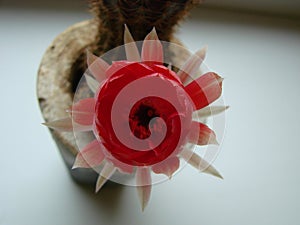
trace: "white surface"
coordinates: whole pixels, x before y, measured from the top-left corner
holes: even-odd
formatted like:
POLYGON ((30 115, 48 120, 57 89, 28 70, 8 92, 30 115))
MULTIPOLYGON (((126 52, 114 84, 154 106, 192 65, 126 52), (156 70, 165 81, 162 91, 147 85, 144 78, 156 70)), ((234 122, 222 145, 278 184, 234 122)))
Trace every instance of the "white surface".
POLYGON ((280 19, 237 14, 230 14, 217 11, 195 11, 194 16, 183 24, 178 35, 193 52, 205 44, 209 44, 208 64, 226 78, 224 84, 224 98, 231 107, 227 114, 227 129, 221 152, 215 163, 225 178, 221 180, 202 174, 198 174, 193 168, 187 167, 170 181, 154 186, 151 201, 143 214, 140 209, 134 187, 119 187, 103 190, 97 195, 93 195, 93 190, 83 188, 72 182, 66 170, 47 129, 40 124, 42 121, 35 95, 36 75, 40 60, 46 48, 55 36, 70 25, 89 17, 87 14, 69 11, 35 11, 0 8, 0 59, 1 103, 0 120, 1 128, 0 187, 0 225, 11 225, 80 225, 85 224, 94 225, 164 225, 168 224, 179 225, 185 224, 240 225, 280 225, 284 224, 295 225, 300 223, 299 209, 300 191, 300 179, 298 166, 300 161, 299 141, 300 109, 299 103, 300 63, 300 22, 280 19))

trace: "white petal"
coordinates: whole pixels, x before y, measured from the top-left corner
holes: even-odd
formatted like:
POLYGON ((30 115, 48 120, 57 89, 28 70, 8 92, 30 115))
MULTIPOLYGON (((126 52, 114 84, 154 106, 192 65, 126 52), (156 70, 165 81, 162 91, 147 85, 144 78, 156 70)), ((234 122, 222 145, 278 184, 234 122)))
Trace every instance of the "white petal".
POLYGON ((99 57, 98 57, 94 55, 88 51, 87 52, 87 60, 88 68, 92 75, 100 82, 102 82, 105 78, 106 80, 106 71, 109 67, 109 64, 99 57))
POLYGON ((150 168, 146 167, 139 167, 137 168, 136 177, 137 191, 141 206, 143 212, 149 201, 151 193, 151 186, 152 188, 151 179, 150 168))
POLYGON ((193 112, 193 119, 202 118, 207 118, 207 117, 219 114, 223 112, 229 108, 229 106, 208 106, 206 107, 201 109, 197 111, 193 112))
POLYGON ((126 24, 125 23, 124 38, 125 50, 128 62, 129 61, 133 61, 137 62, 141 61, 141 59, 139 51, 133 38, 126 24))
POLYGON ((69 132, 76 131, 81 132, 86 131, 90 131, 93 129, 92 126, 85 126, 78 124, 74 122, 72 122, 72 119, 68 117, 66 118, 65 118, 49 122, 43 123, 41 123, 49 128, 59 131, 64 132, 69 132))
POLYGON ((60 131, 69 132, 73 131, 72 119, 68 117, 66 118, 65 118, 49 122, 44 123, 42 124, 52 129, 60 131))
POLYGON ((90 66, 98 57, 92 53, 88 50, 86 50, 87 60, 87 65, 90 66))
POLYGON ((153 28, 153 30, 148 34, 143 42, 142 51, 142 61, 158 62, 162 63, 163 61, 163 47, 157 35, 155 28, 153 28))
POLYGON ((102 147, 99 143, 98 140, 94 139, 96 140, 90 142, 77 153, 72 169, 79 168, 93 168, 98 166, 101 165, 105 157, 102 147))
POLYGON ((223 179, 223 178, 219 172, 210 164, 201 157, 195 153, 191 152, 187 150, 184 150, 181 154, 182 157, 191 165, 197 169, 201 172, 209 174, 219 178, 223 179))
POLYGON ((96 80, 90 76, 86 74, 85 75, 85 76, 87 84, 93 93, 97 93, 96 92, 98 89, 100 85, 100 83, 96 80))
POLYGON ((203 62, 205 60, 208 48, 208 46, 204 46, 203 48, 199 50, 195 53, 198 57, 202 59, 203 62))
POLYGON ((116 170, 116 168, 112 163, 106 162, 102 170, 101 171, 100 175, 98 177, 96 185, 96 189, 95 192, 97 193, 103 186, 109 178, 113 175, 116 170))
POLYGON ((177 74, 178 76, 181 80, 183 84, 187 84, 190 79, 190 78, 194 76, 199 69, 200 66, 204 60, 206 55, 207 47, 206 45, 205 47, 201 49, 198 51, 188 59, 177 74))

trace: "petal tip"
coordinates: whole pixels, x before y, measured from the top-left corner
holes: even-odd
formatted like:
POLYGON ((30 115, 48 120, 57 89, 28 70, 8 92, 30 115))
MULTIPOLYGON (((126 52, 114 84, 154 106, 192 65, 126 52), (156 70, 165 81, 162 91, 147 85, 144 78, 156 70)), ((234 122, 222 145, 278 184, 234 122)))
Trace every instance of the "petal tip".
POLYGON ((157 33, 156 29, 154 26, 153 28, 149 34, 147 35, 146 39, 149 40, 158 40, 159 39, 157 33))
POLYGON ((138 186, 137 188, 139 200, 142 212, 144 212, 144 211, 147 206, 150 199, 151 185, 148 185, 144 186, 138 186))
POLYGON ((196 55, 202 59, 203 62, 204 60, 206 57, 206 55, 208 50, 208 46, 206 44, 204 47, 197 52, 196 51, 196 55))
POLYGON ((140 54, 135 42, 134 43, 134 39, 131 34, 126 24, 125 23, 124 36, 124 40, 126 56, 128 61, 141 61, 141 59, 140 54))
POLYGON ((211 137, 208 144, 217 145, 219 146, 219 142, 217 141, 216 137, 211 137))
POLYGON ((87 64, 89 66, 97 59, 97 55, 96 57, 89 49, 86 49, 87 64))
POLYGON ((99 192, 99 191, 110 177, 113 175, 116 169, 116 167, 112 164, 110 162, 106 162, 98 177, 96 184, 96 188, 95 191, 96 193, 99 192))
POLYGON ((100 175, 99 176, 97 180, 95 191, 95 193, 98 193, 106 182, 108 180, 106 178, 100 175))
POLYGON ((143 212, 145 209, 150 199, 151 191, 152 188, 150 170, 149 168, 137 168, 136 177, 136 182, 137 186, 136 186, 140 204, 143 212))
POLYGON ((209 166, 204 170, 201 172, 209 174, 223 180, 224 179, 222 175, 211 165, 209 166))
POLYGON ((220 173, 217 177, 223 180, 225 179, 223 177, 220 173))
POLYGON ((45 122, 41 124, 51 129, 63 132, 69 132, 73 131, 73 126, 72 119, 68 117, 66 118, 65 118, 49 122, 45 122))
POLYGON ((217 172, 213 174, 214 176, 220 179, 224 180, 223 176, 217 171, 215 171, 217 172))
POLYGON ((127 44, 131 42, 134 42, 134 40, 131 34, 127 25, 125 23, 124 26, 124 43, 127 44))
POLYGON ((71 170, 75 170, 73 169, 79 168, 77 166, 73 165, 71 168, 71 170))

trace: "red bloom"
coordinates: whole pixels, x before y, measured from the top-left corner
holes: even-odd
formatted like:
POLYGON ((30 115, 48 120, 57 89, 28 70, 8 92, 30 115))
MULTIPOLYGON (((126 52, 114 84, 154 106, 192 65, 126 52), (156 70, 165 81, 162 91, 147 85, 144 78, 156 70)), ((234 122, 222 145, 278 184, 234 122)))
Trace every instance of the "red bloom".
POLYGON ((215 133, 206 125, 193 119, 193 114, 208 116, 226 109, 218 107, 211 112, 211 108, 204 108, 220 97, 222 90, 222 78, 215 73, 208 72, 193 80, 194 76, 205 57, 205 49, 199 51, 194 55, 190 57, 177 73, 164 66, 163 61, 164 57, 162 44, 158 39, 155 29, 145 38, 142 47, 141 55, 126 26, 125 33, 126 42, 125 49, 127 60, 114 62, 110 65, 105 61, 92 55, 88 55, 88 71, 95 77, 85 76, 86 82, 95 96, 78 100, 71 108, 72 119, 64 119, 45 124, 52 128, 69 132, 72 128, 76 131, 92 131, 96 139, 79 151, 73 167, 85 167, 97 168, 102 165, 96 187, 97 192, 118 168, 119 172, 128 173, 136 172, 136 186, 142 186, 138 188, 143 207, 149 198, 151 189, 151 171, 158 174, 164 174, 170 177, 180 166, 180 156, 194 166, 208 173, 221 177, 219 173, 199 156, 191 151, 188 146, 213 144, 217 143, 215 133))
POLYGON ((189 97, 185 92, 181 83, 177 78, 175 73, 154 63, 116 62, 108 69, 107 74, 111 71, 117 71, 109 77, 96 96, 96 105, 95 110, 96 114, 94 131, 99 139, 103 144, 111 155, 120 161, 133 166, 148 166, 161 162, 170 156, 178 154, 188 133, 191 123, 193 107, 189 97), (118 98, 118 104, 117 117, 112 114, 113 108, 113 104, 116 104, 116 97, 129 85, 142 78, 145 79, 136 85, 131 87, 124 97, 118 98), (148 96, 137 101, 130 110, 128 115, 126 115, 126 109, 131 105, 132 99, 140 95, 143 91, 148 96), (164 138, 157 147, 153 147, 154 143, 150 140, 142 142, 137 142, 136 138, 143 140, 148 138, 154 135, 154 140, 164 136, 164 138), (130 143, 131 146, 126 146, 120 139, 127 139, 123 142, 130 143), (165 95, 169 95, 169 101, 162 98, 165 95), (130 132, 126 129, 129 122, 130 132), (149 85, 149 91, 145 85, 149 85), (114 120, 115 126, 113 126, 112 120, 114 120), (150 94, 155 92, 155 96, 150 94), (116 129, 119 131, 117 136, 116 129), (115 70, 116 67, 121 69, 115 70), (151 120, 155 121, 150 124, 151 120), (154 118, 162 118, 156 120, 154 118))

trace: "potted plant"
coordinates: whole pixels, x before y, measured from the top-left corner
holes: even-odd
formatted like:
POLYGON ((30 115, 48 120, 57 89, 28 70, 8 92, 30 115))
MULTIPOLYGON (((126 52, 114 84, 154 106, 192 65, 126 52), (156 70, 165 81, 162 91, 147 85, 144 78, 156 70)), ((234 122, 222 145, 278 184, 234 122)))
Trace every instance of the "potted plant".
MULTIPOLYGON (((173 36, 176 26, 198 2, 190 0, 173 1, 143 0, 134 1, 118 0, 113 1, 99 0, 92 0, 89 5, 96 18, 73 25, 58 36, 48 48, 42 60, 38 74, 37 93, 40 107, 45 120, 55 141, 72 176, 78 182, 97 184, 96 188, 97 192, 116 170, 131 174, 136 172, 136 182, 143 209, 149 199, 152 182, 150 172, 171 176, 179 167, 179 157, 183 158, 193 166, 207 173, 220 177, 222 176, 207 162, 191 151, 186 151, 182 146, 191 142, 198 145, 216 144, 216 137, 214 132, 202 122, 192 122, 192 115, 206 116, 223 111, 226 107, 206 108, 221 95, 222 87, 222 78, 215 73, 205 71, 197 72, 205 57, 205 48, 191 56, 173 36), (154 139, 146 144, 153 148, 145 154, 145 149, 138 149, 140 145, 136 145, 133 150, 126 147, 118 148, 124 143, 115 138, 116 128, 110 132, 111 124, 106 122, 110 120, 110 112, 106 113, 106 108, 114 108, 113 101, 107 100, 117 89, 129 80, 135 81, 145 77, 145 82, 134 87, 133 96, 137 95, 136 91, 143 85, 142 92, 151 83, 148 95, 155 88, 160 96, 147 96, 137 105, 132 105, 133 110, 129 111, 131 132, 137 137, 144 140, 155 134, 163 133, 168 137, 166 143, 155 146, 154 139), (77 128, 83 126, 88 127, 95 137, 94 141, 89 140, 89 136, 76 136, 77 128), (173 107, 161 100, 173 95, 169 100, 177 106, 173 107), (86 146, 80 147, 82 151, 78 151, 78 144, 83 138, 86 146), (83 82, 82 77, 87 68, 91 75, 86 74, 83 82), (66 118, 66 109, 69 109, 70 119, 66 118), (156 120, 151 124, 156 117, 162 117, 165 123, 160 120, 156 120), (119 85, 113 84, 116 79, 120 80, 119 85), (203 76, 194 79, 196 73, 203 76), (159 84, 164 88, 163 92, 158 88, 159 84), (180 144, 176 147, 172 147, 176 141, 180 144), (122 47, 123 39, 126 45, 122 47)), ((119 113, 131 103, 124 98, 121 102, 122 107, 118 108, 119 113)), ((117 127, 122 127, 122 112, 119 118, 112 119, 112 123, 118 121, 117 127)), ((130 136, 129 141, 131 145, 135 137, 130 136)), ((121 137, 126 136, 121 130, 121 137)))

